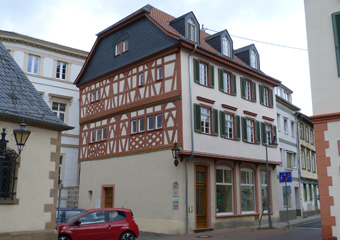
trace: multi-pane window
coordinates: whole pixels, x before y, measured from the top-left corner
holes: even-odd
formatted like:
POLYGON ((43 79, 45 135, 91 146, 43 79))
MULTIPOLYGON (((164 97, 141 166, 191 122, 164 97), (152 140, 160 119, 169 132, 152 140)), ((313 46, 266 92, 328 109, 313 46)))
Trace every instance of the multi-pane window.
POLYGON ((223 91, 229 94, 231 94, 231 74, 229 73, 223 72, 223 91))
POLYGON ((275 87, 275 94, 281 97, 281 88, 279 87, 275 87))
POLYGON ((115 45, 115 56, 121 55, 120 54, 125 52, 128 51, 128 39, 126 39, 116 44, 115 45))
POLYGON ((121 52, 121 43, 117 43, 115 46, 115 54, 116 56, 120 54, 121 52))
POLYGON ((102 135, 102 140, 106 140, 107 136, 107 128, 105 127, 103 128, 102 129, 102 134, 101 137, 102 135))
POLYGON ((277 123, 278 131, 281 131, 281 115, 279 114, 277 114, 277 123))
POLYGON ((222 49, 222 54, 226 56, 231 57, 231 45, 229 40, 228 40, 225 36, 222 41, 223 41, 222 44, 223 44, 222 49))
POLYGON ((247 132, 247 142, 249 142, 254 143, 255 141, 255 132, 254 121, 249 119, 247 119, 246 122, 247 126, 246 124, 247 132))
POLYGON ((27 72, 30 73, 38 74, 39 69, 39 65, 40 57, 29 54, 28 57, 28 61, 27 72))
POLYGON ((267 192, 268 183, 267 180, 267 173, 265 172, 261 172, 261 192, 263 208, 264 210, 268 211, 268 200, 269 200, 267 192))
POLYGON ((163 71, 162 67, 158 67, 157 70, 157 80, 159 80, 163 78, 163 71))
POLYGON ((123 41, 122 40, 123 52, 129 51, 128 50, 128 39, 127 39, 123 41))
POLYGON ((201 132, 204 133, 210 134, 211 118, 211 114, 210 109, 205 107, 201 107, 201 132))
POLYGON ((250 55, 250 65, 251 67, 256 69, 258 68, 257 55, 255 51, 253 50, 251 50, 250 55))
POLYGON ((284 90, 284 95, 283 96, 285 100, 289 102, 289 94, 285 91, 284 90))
POLYGON ((255 82, 248 79, 246 79, 243 77, 240 78, 241 88, 241 97, 247 100, 254 102, 256 102, 256 84, 255 82))
POLYGON ((205 85, 203 86, 208 86, 208 65, 204 63, 200 62, 199 67, 199 71, 200 75, 199 80, 200 78, 200 84, 205 85))
POLYGON ((305 141, 308 142, 309 142, 309 130, 308 126, 305 126, 305 141))
POLYGON ((288 134, 288 119, 286 118, 284 118, 284 133, 288 134))
POLYGON ((269 89, 265 87, 263 89, 263 96, 264 104, 265 106, 269 106, 269 89))
POLYGON ((256 211, 255 210, 255 186, 254 173, 252 170, 248 169, 241 169, 240 173, 241 179, 241 208, 242 212, 256 211))
POLYGON ((1 159, 1 164, 2 166, 0 170, 1 171, 0 176, 1 176, 0 181, 0 200, 14 200, 16 195, 16 191, 17 183, 16 185, 17 177, 18 179, 16 168, 17 170, 17 153, 13 150, 11 150, 7 149, 5 153, 5 157, 1 159))
POLYGON ((187 27, 188 27, 187 31, 188 29, 188 39, 192 40, 192 41, 196 42, 196 26, 192 20, 190 18, 188 21, 187 27))
POLYGON ((306 161, 305 154, 305 150, 302 146, 301 151, 301 160, 302 168, 305 169, 306 169, 306 161))
POLYGON ((138 75, 138 85, 140 86, 144 84, 144 75, 145 74, 141 73, 138 75))
POLYGON ((222 166, 216 168, 216 198, 217 204, 216 202, 217 208, 217 215, 227 214, 228 213, 232 213, 233 211, 233 174, 232 169, 231 169, 227 167, 222 167, 222 166))
POLYGON ((310 141, 313 146, 314 144, 314 133, 313 129, 310 129, 310 141))
POLYGON ((226 113, 225 116, 226 135, 227 138, 233 139, 234 137, 234 116, 230 114, 226 113))
POLYGON ((96 132, 96 141, 100 141, 101 139, 101 133, 102 133, 101 129, 97 129, 96 132))
POLYGON ((103 128, 99 128, 91 131, 90 142, 93 143, 91 142, 96 142, 104 140, 108 139, 107 138, 107 128, 105 127, 103 128))
POLYGON ((247 100, 251 100, 251 82, 247 80, 245 82, 245 97, 247 100))
POLYGON ((97 90, 92 92, 91 95, 91 102, 98 101, 100 98, 100 90, 99 89, 97 90))
POLYGON ((294 137, 295 137, 295 122, 293 121, 291 121, 291 136, 294 137))
POLYGON ((66 104, 62 103, 54 102, 52 104, 52 112, 54 112, 56 116, 58 116, 59 117, 61 121, 65 122, 66 108, 66 104))
POLYGON ((264 142, 268 145, 270 145, 272 142, 272 126, 267 124, 265 124, 265 130, 266 142, 264 142))
POLYGON ((57 61, 56 74, 56 78, 65 80, 66 79, 67 63, 59 61, 57 61))

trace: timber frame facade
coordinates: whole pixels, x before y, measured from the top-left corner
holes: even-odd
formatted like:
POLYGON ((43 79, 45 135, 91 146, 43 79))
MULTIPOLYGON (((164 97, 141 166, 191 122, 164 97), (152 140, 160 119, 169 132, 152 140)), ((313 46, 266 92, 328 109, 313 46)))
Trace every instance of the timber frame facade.
POLYGON ((176 18, 151 6, 147 5, 100 33, 75 83, 80 89, 80 127, 79 160, 81 164, 79 203, 80 208, 92 208, 98 206, 125 206, 133 210, 136 221, 142 231, 156 231, 166 233, 185 233, 203 229, 256 225, 263 214, 268 214, 267 204, 270 200, 273 221, 279 221, 275 167, 281 163, 279 148, 265 145, 271 142, 276 134, 276 107, 273 89, 281 83, 260 70, 259 54, 253 44, 234 51, 231 37, 226 29, 212 36, 201 30, 193 11, 176 18), (174 165, 171 149, 176 141, 180 149, 179 166, 174 165), (269 175, 266 181, 266 148, 268 148, 269 175), (267 187, 271 188, 271 196, 267 196, 267 187))

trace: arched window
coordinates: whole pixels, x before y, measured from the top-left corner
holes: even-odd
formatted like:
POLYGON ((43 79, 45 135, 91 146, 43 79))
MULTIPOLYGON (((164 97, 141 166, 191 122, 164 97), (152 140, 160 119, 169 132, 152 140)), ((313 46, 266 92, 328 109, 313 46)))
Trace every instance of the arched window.
POLYGON ((231 168, 223 166, 218 166, 216 169, 216 207, 217 215, 220 215, 233 213, 233 172, 231 168))
POLYGON ((196 42, 196 26, 194 22, 194 21, 191 20, 193 19, 189 19, 188 22, 187 27, 188 35, 188 39, 192 40, 192 41, 196 42))

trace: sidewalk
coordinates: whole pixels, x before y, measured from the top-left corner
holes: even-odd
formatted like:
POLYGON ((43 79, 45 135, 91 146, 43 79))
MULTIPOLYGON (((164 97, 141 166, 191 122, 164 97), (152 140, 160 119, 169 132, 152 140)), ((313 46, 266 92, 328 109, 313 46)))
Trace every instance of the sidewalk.
POLYGON ((156 240, 160 239, 165 240, 194 240, 207 238, 217 240, 222 240, 229 239, 238 240, 261 239, 271 239, 271 236, 276 236, 281 233, 284 233, 288 231, 294 231, 294 225, 302 223, 306 223, 320 219, 320 215, 315 215, 305 218, 300 218, 292 220, 289 220, 290 229, 287 229, 287 222, 273 223, 273 229, 266 229, 268 226, 268 224, 262 224, 262 228, 265 230, 257 230, 258 226, 237 228, 233 228, 223 229, 205 232, 197 233, 193 233, 186 235, 171 235, 152 233, 145 232, 141 232, 138 240, 156 240))

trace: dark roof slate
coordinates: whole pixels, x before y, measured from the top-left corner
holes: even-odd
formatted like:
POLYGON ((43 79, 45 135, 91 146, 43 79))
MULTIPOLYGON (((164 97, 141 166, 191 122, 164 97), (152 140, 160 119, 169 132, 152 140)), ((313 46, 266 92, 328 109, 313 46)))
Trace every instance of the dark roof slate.
POLYGON ((8 119, 15 119, 43 127, 60 130, 68 130, 74 128, 67 125, 63 122, 53 113, 26 76, 11 56, 9 52, 0 41, 0 117, 8 119))

